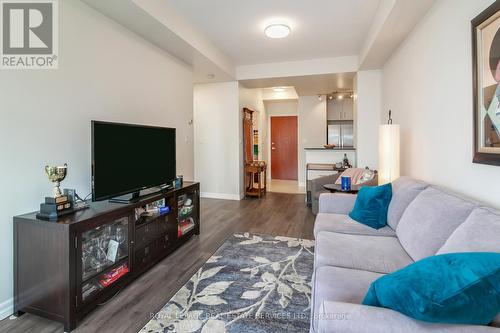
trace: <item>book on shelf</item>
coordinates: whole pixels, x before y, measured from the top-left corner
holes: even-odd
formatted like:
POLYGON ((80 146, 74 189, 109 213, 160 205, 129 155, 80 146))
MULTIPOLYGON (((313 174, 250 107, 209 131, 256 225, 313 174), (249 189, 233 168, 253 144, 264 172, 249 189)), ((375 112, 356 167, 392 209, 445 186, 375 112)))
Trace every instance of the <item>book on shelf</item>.
POLYGON ((99 283, 104 287, 106 287, 113 283, 125 274, 129 272, 129 269, 127 264, 123 264, 113 269, 109 272, 104 274, 102 279, 99 280, 99 283))
POLYGON ((188 219, 181 221, 178 225, 178 237, 180 237, 184 235, 195 227, 195 224, 193 219, 192 218, 188 218, 188 219))

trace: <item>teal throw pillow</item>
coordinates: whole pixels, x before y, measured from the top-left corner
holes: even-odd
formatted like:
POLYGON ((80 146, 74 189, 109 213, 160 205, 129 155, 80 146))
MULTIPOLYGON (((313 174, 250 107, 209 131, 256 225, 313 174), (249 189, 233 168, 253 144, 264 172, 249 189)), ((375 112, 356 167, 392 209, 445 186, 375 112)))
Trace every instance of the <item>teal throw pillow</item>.
POLYGON ((415 319, 429 322, 463 324, 488 325, 500 311, 500 253, 484 252, 454 253, 432 256, 421 260, 391 274, 385 275, 372 283, 362 304, 392 309, 415 319))
POLYGON ((349 215, 354 220, 361 223, 376 229, 386 226, 387 222, 387 215, 388 209, 392 196, 392 186, 391 183, 379 186, 363 186, 358 193, 356 201, 353 210, 349 215))

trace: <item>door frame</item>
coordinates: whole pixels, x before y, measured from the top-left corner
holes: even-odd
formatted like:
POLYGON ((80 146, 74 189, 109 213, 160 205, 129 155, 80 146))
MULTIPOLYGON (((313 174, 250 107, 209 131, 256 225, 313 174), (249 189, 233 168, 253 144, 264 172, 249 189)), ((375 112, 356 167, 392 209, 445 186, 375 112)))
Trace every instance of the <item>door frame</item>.
POLYGON ((272 179, 272 161, 271 154, 272 156, 271 147, 271 117, 297 117, 297 182, 299 182, 299 178, 300 158, 301 158, 300 153, 300 119, 297 113, 283 113, 285 114, 272 115, 268 115, 267 120, 267 155, 268 173, 267 177, 270 182, 272 179))

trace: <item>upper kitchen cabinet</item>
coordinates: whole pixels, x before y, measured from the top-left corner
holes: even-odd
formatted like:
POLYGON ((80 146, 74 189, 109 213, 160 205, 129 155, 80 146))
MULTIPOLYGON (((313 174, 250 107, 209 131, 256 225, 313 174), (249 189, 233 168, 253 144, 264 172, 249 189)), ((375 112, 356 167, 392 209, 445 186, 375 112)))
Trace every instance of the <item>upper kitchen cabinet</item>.
POLYGON ((350 99, 346 99, 342 100, 343 110, 343 114, 344 118, 341 120, 354 120, 353 100, 354 99, 348 98, 350 99))
POLYGON ((336 99, 328 100, 327 109, 327 120, 336 121, 351 121, 354 119, 353 104, 353 100, 349 98, 345 98, 340 100, 336 99))

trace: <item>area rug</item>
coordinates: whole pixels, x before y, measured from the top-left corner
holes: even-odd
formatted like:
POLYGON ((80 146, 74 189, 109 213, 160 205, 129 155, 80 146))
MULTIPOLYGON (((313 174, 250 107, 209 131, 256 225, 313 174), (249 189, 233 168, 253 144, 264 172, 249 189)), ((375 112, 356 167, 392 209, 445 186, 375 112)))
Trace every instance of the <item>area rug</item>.
POLYGON ((313 270, 313 257, 314 241, 278 236, 256 235, 246 233, 232 235, 204 265, 173 297, 139 332, 199 332, 203 333, 240 332, 309 332, 309 326, 311 295, 311 278, 313 270))

